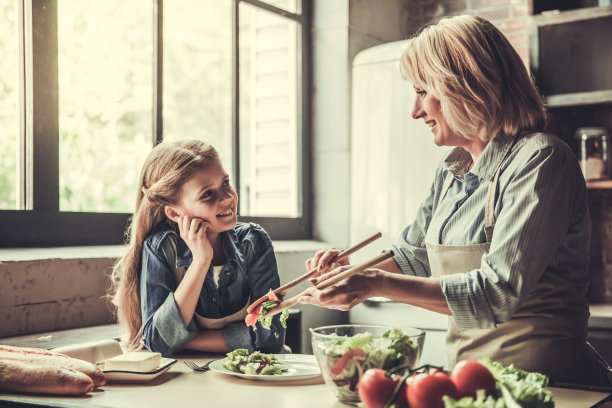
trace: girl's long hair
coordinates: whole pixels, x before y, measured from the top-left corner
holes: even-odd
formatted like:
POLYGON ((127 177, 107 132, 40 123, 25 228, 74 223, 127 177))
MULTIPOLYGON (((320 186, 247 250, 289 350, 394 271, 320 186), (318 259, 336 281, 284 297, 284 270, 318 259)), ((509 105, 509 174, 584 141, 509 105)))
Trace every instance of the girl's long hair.
POLYGON ((442 113, 451 129, 467 139, 479 138, 484 141, 490 140, 499 132, 513 136, 522 130, 543 129, 546 124, 546 111, 542 100, 525 65, 506 37, 492 24, 482 17, 463 15, 442 19, 436 24, 424 28, 414 37, 410 39, 400 61, 401 72, 415 87, 425 90, 440 100, 442 113))
POLYGON ((156 146, 147 157, 141 173, 136 202, 136 207, 126 234, 128 249, 125 255, 118 260, 113 269, 111 276, 111 289, 109 295, 117 309, 119 323, 128 331, 123 337, 123 341, 129 349, 141 349, 142 320, 140 300, 139 273, 144 240, 151 229, 162 222, 168 222, 164 209, 166 205, 174 205, 178 201, 182 187, 196 171, 203 168, 219 159, 216 150, 211 146, 200 141, 193 140, 173 143, 164 142, 156 146))

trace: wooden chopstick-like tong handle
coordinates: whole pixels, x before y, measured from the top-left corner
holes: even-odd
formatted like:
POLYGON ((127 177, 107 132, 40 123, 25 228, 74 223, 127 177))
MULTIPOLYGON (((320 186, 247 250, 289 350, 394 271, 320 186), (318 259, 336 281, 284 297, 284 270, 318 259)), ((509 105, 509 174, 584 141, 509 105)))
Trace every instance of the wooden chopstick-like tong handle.
MULTIPOLYGON (((341 260, 346 258, 357 251, 366 246, 372 242, 380 238, 383 235, 379 232, 370 237, 339 253, 330 261, 330 264, 341 260)), ((277 293, 281 293, 286 290, 298 284, 307 279, 313 275, 318 271, 318 268, 314 268, 301 276, 295 279, 280 287, 273 292, 277 293)))
MULTIPOLYGON (((334 257, 331 262, 335 262, 343 259, 347 257, 381 237, 382 233, 379 232, 341 252, 334 257)), ((290 289, 314 275, 318 271, 318 267, 313 269, 293 280, 281 286, 273 291, 276 294, 286 294, 290 289)), ((260 304, 268 298, 266 294, 249 305, 246 312, 250 313, 260 304)))
MULTIPOLYGON (((355 266, 318 284, 316 288, 320 290, 328 287, 354 274, 356 274, 385 260, 393 256, 393 251, 385 252, 361 264, 355 266)), ((279 313, 283 310, 291 307, 298 303, 298 299, 303 295, 306 294, 308 289, 306 289, 297 295, 280 303, 280 304, 268 310, 267 315, 271 316, 279 313)))
POLYGON ((326 280, 319 283, 316 287, 318 289, 323 289, 328 287, 340 281, 345 279, 354 274, 358 273, 383 261, 393 256, 393 251, 384 252, 377 256, 367 261, 357 265, 326 280))
POLYGON ((368 245, 372 242, 382 237, 382 233, 380 232, 375 234, 351 247, 340 253, 331 261, 334 262, 341 260, 351 255, 357 251, 368 245))

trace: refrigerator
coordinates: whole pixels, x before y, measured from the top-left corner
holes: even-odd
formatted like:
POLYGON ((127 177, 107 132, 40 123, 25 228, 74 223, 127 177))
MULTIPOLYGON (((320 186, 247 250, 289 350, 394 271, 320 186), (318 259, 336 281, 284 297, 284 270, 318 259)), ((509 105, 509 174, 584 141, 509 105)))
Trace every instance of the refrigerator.
MULTIPOLYGON (((412 222, 421 203, 426 197, 433 181, 435 169, 448 147, 439 147, 434 144, 431 132, 422 120, 412 119, 411 113, 416 95, 412 85, 400 74, 399 59, 407 42, 400 41, 380 45, 361 51, 355 58, 352 65, 351 127, 350 236, 351 245, 379 231, 383 234, 382 238, 350 257, 352 264, 372 257, 389 247, 397 239, 404 228, 412 222)), ((444 342, 447 320, 446 316, 408 305, 391 302, 383 298, 373 298, 353 308, 349 313, 349 321, 353 323, 417 327, 427 331, 421 363, 446 366, 446 356, 444 342)))

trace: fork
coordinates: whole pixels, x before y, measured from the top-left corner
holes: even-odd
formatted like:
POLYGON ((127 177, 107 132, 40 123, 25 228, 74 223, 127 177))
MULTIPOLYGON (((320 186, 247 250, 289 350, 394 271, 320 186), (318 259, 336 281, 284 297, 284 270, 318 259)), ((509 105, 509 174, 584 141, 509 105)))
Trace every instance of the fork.
POLYGON ((209 370, 210 370, 209 366, 212 361, 212 360, 201 366, 192 361, 184 361, 184 364, 188 367, 197 372, 205 372, 209 370))

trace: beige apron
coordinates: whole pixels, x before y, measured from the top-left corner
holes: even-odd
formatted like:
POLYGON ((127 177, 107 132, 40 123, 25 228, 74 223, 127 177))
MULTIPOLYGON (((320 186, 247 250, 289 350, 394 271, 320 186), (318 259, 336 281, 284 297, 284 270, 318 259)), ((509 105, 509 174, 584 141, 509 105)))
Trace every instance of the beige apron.
MULTIPOLYGON (((459 331, 456 327, 454 318, 450 315, 446 342, 449 367, 453 367, 457 361, 487 357, 506 365, 512 364, 527 371, 536 371, 546 374, 554 381, 583 383, 591 381, 587 378, 595 370, 592 359, 586 352, 586 340, 589 311, 585 296, 564 279, 546 270, 542 277, 517 310, 507 322, 499 324, 494 329, 469 329, 459 331)), ((485 208, 485 234, 488 242, 482 244, 461 246, 440 245, 427 243, 427 250, 432 276, 436 277, 465 272, 480 268, 482 255, 488 252, 495 222, 494 215, 494 203, 501 164, 488 190, 487 200, 485 208)), ((444 185, 443 199, 452 182, 452 178, 444 185)))
MULTIPOLYGON (((224 327, 230 323, 235 322, 243 321, 247 315, 247 308, 250 303, 250 296, 243 308, 232 314, 224 317, 215 319, 211 318, 207 318, 195 313, 194 314, 196 321, 201 328, 210 329, 220 329, 224 327)), ((184 272, 184 268, 176 268, 174 272, 177 281, 177 285, 181 282, 184 272)))

